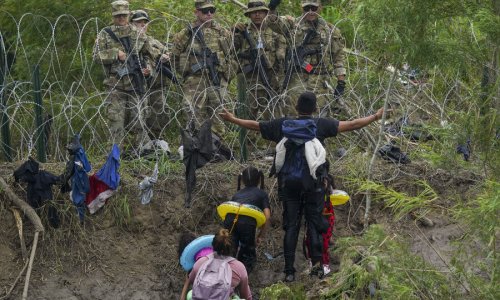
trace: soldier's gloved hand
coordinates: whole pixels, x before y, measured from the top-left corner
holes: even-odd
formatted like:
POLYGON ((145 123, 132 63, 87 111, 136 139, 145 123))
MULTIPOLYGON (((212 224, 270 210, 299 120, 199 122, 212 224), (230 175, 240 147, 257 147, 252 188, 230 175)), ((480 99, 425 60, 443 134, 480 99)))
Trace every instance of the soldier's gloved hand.
POLYGON ((121 61, 125 61, 126 59, 126 53, 120 50, 118 52, 118 59, 121 61))
POLYGON ((236 23, 234 26, 234 31, 235 33, 239 33, 245 31, 246 29, 246 24, 242 23, 236 23))
POLYGON ((279 5, 281 2, 281 0, 270 0, 269 4, 268 6, 270 10, 275 10, 279 5))
POLYGON ((344 94, 346 82, 343 80, 337 80, 337 85, 334 91, 334 96, 336 99, 340 97, 344 94))

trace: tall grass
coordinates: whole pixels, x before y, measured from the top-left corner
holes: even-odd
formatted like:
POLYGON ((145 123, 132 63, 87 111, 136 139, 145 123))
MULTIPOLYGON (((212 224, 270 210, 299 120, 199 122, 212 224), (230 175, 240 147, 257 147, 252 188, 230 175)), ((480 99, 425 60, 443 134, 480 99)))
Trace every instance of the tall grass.
POLYGON ((455 218, 465 224, 465 233, 459 246, 459 252, 453 264, 457 271, 470 285, 473 290, 477 295, 478 299, 500 299, 500 286, 498 283, 500 279, 500 264, 498 252, 498 237, 500 233, 500 183, 487 180, 482 188, 482 192, 476 197, 458 205, 451 210, 455 218))
POLYGON ((338 247, 337 251, 341 258, 341 267, 339 272, 334 274, 329 281, 331 288, 325 293, 321 295, 321 299, 365 299, 369 298, 382 299, 457 299, 458 295, 453 283, 447 280, 446 276, 429 265, 421 258, 410 253, 406 244, 396 235, 388 236, 380 225, 371 225, 362 237, 351 237, 339 239, 337 243, 338 247))
POLYGON ((391 209, 395 214, 395 219, 399 220, 409 213, 413 212, 417 210, 422 210, 421 215, 424 215, 429 209, 433 202, 437 200, 438 196, 431 186, 426 182, 422 180, 418 180, 416 183, 418 187, 421 191, 415 196, 410 196, 403 192, 396 191, 393 188, 387 187, 382 184, 372 181, 351 179, 350 184, 356 187, 356 189, 363 191, 370 191, 372 194, 373 200, 382 202, 384 206, 391 209))

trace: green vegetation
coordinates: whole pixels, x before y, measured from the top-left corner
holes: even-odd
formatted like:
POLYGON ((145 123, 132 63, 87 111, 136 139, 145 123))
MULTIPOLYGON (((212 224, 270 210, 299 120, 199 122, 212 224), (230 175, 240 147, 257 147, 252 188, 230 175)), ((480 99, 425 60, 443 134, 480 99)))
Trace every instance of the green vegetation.
MULTIPOLYGON (((472 299, 497 299, 499 290, 493 282, 489 282, 476 275, 468 274, 468 282, 464 285, 464 277, 461 269, 439 270, 427 263, 420 257, 411 253, 405 241, 399 236, 395 234, 388 235, 380 225, 373 225, 360 237, 351 237, 338 239, 335 251, 340 255, 341 265, 340 271, 327 278, 328 286, 320 291, 317 297, 321 299, 366 299, 370 298, 393 299, 463 299, 463 291, 468 284, 476 284, 477 291, 470 292, 467 298, 472 299)), ((307 299, 302 284, 288 286, 282 283, 277 283, 262 290, 261 299, 307 299)))
POLYGON ((500 184, 497 182, 486 181, 481 189, 481 193, 476 197, 458 205, 453 209, 453 213, 456 219, 464 223, 466 233, 463 237, 464 242, 459 244, 460 251, 453 263, 457 270, 470 284, 475 294, 479 298, 497 299, 500 295, 500 289, 497 283, 500 277, 500 258, 498 254, 498 235, 500 231, 500 227, 498 219, 500 215, 500 184), (469 265, 479 257, 486 258, 473 266, 478 269, 471 271, 469 265), (474 247, 479 240, 483 247, 474 247), (481 276, 477 276, 478 272, 481 276))
POLYGON ((305 291, 304 290, 304 286, 300 284, 296 284, 292 286, 288 286, 285 284, 280 282, 272 285, 262 290, 261 295, 261 299, 266 300, 279 300, 283 299, 296 300, 306 299, 305 291))
POLYGON ((108 211, 110 211, 114 221, 116 225, 127 228, 128 225, 130 225, 132 214, 131 206, 130 206, 127 195, 120 196, 120 195, 113 198, 108 204, 110 208, 108 211))
POLYGON ((371 297, 389 299, 456 299, 459 294, 453 283, 447 280, 446 274, 438 271, 428 264, 424 262, 422 258, 411 254, 403 241, 395 235, 387 235, 380 226, 372 225, 361 238, 348 238, 338 239, 337 250, 341 258, 341 270, 329 279, 333 287, 322 295, 322 299, 363 299, 371 297))
POLYGON ((397 191, 391 188, 386 187, 381 184, 371 181, 366 181, 360 183, 355 190, 368 191, 373 192, 373 199, 376 201, 382 201, 386 207, 391 209, 395 214, 395 219, 399 220, 409 213, 424 208, 429 209, 431 205, 438 197, 435 191, 425 181, 417 181, 417 187, 422 190, 417 195, 413 197, 397 191))
MULTIPOLYGON (((500 299, 498 242, 500 207, 499 95, 500 87, 499 71, 500 1, 482 0, 385 0, 325 0, 322 16, 342 30, 349 50, 348 61, 347 92, 343 99, 355 116, 364 116, 380 106, 387 92, 390 106, 395 111, 391 121, 407 116, 433 139, 412 141, 408 138, 409 128, 402 128, 406 135, 393 138, 404 152, 408 152, 414 164, 434 174, 445 173, 457 180, 464 171, 471 176, 449 186, 445 194, 428 178, 415 171, 411 180, 401 175, 415 169, 393 167, 394 176, 388 179, 376 175, 372 181, 367 180, 367 162, 372 150, 370 144, 356 135, 342 136, 327 145, 330 150, 344 147, 350 152, 342 161, 331 155, 334 175, 343 179, 354 199, 367 191, 395 215, 395 222, 400 222, 410 213, 417 212, 421 216, 429 212, 440 212, 462 228, 466 233, 455 241, 452 260, 446 269, 437 269, 410 252, 405 239, 380 226, 372 225, 360 236, 339 239, 335 251, 341 258, 340 271, 332 276, 327 287, 319 293, 324 299, 364 299, 374 292, 377 299, 500 299), (405 63, 421 72, 412 84, 401 74, 391 91, 387 91, 392 66, 397 73, 405 63), (456 146, 465 142, 471 139, 471 157, 467 162, 456 152, 456 146)), ((104 159, 109 148, 101 104, 105 98, 101 66, 94 64, 91 57, 97 32, 111 22, 110 1, 90 1, 0 0, 0 34, 5 45, 5 56, 11 68, 6 80, 5 106, 0 106, 8 113, 14 149, 19 149, 16 158, 25 159, 33 150, 33 90, 30 82, 33 65, 39 64, 42 71, 42 93, 44 100, 44 114, 54 116, 49 146, 50 159, 54 161, 65 161, 64 145, 75 132, 82 132, 82 142, 93 162, 104 159)), ((171 43, 171 36, 193 19, 192 1, 131 1, 131 9, 146 8, 151 16, 150 33, 162 41, 171 43)), ((63 219, 69 226, 63 231, 48 231, 49 237, 66 246, 65 238, 76 237, 83 249, 88 238, 80 227, 73 205, 67 201, 57 205, 63 219)), ((133 228, 133 213, 128 196, 124 193, 112 198, 107 205, 106 220, 123 229, 133 228)), ((166 98, 171 110, 171 124, 164 134, 175 154, 183 121, 179 91, 172 89, 166 98)), ((209 176, 200 169, 200 177, 217 177, 202 188, 211 199, 218 197, 221 181, 231 181, 241 166, 233 163, 214 166, 209 176)), ((261 299, 306 299, 306 286, 278 283, 261 290, 261 299)), ((136 174, 150 175, 156 161, 139 159, 121 162, 123 178, 133 187, 138 182, 136 174)), ((219 22, 228 28, 237 21, 247 21, 239 7, 217 1, 219 22)), ((160 181, 174 177, 183 178, 183 163, 159 156, 158 160, 160 181)), ((300 13, 299 1, 282 1, 280 12, 296 16, 300 13)), ((229 125, 224 140, 238 153, 238 130, 229 125)), ((352 200, 353 210, 360 210, 361 202, 352 200)), ((229 90, 236 96, 236 84, 233 80, 229 90)), ((46 207, 39 213, 46 225, 46 207)), ((374 125, 366 131, 373 136, 377 129, 374 125)), ((343 118, 355 117, 344 112, 343 118)), ((1 201, 0 210, 7 207, 1 201)))

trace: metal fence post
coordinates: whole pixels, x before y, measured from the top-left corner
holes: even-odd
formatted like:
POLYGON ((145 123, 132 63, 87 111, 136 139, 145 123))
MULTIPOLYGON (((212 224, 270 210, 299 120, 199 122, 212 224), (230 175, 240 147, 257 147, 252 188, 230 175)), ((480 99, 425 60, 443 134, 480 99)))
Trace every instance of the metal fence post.
POLYGON ((42 112, 43 106, 41 94, 40 73, 39 65, 38 64, 34 66, 33 73, 33 83, 35 106, 35 123, 36 129, 35 136, 37 152, 37 157, 38 161, 42 162, 46 162, 45 146, 45 137, 44 133, 42 112))
POLYGON ((2 148, 4 157, 8 162, 12 161, 11 146, 10 128, 9 115, 8 117, 7 110, 6 85, 6 75, 8 70, 7 61, 7 57, 4 43, 2 35, 0 33, 0 104, 1 120, 0 127, 1 125, 2 144, 2 148))
MULTIPOLYGON (((238 98, 237 113, 238 117, 243 118, 247 118, 248 112, 247 114, 248 109, 246 93, 247 88, 246 86, 246 82, 245 78, 243 74, 239 74, 237 77, 237 84, 238 98)), ((239 133, 240 152, 241 156, 241 161, 244 162, 248 160, 248 153, 247 149, 246 144, 248 133, 247 129, 243 128, 240 128, 239 133)))

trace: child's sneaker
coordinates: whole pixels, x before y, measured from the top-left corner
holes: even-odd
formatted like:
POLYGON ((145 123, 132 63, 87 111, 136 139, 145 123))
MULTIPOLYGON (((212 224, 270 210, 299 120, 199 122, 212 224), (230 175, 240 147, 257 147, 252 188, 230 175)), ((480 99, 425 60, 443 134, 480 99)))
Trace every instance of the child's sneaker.
POLYGON ((324 264, 323 267, 323 276, 325 276, 331 272, 330 266, 328 264, 324 264))

